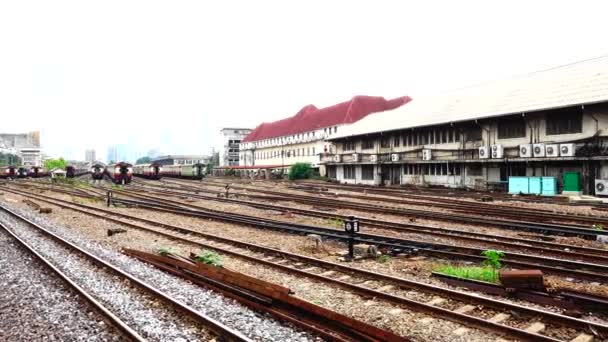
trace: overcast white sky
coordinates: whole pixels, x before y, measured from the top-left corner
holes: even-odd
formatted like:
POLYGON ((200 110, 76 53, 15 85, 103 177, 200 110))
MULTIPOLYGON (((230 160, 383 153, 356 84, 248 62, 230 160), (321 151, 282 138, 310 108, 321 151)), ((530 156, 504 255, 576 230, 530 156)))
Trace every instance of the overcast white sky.
POLYGON ((608 54, 606 8, 604 1, 421 1, 139 1, 4 1, 0 2, 0 133, 41 130, 43 147, 50 155, 84 159, 84 148, 96 148, 98 156, 105 158, 108 145, 123 143, 135 152, 158 148, 165 153, 207 153, 219 143, 219 129, 224 126, 254 127, 258 124, 292 115, 305 105, 311 103, 319 107, 347 100, 357 94, 393 96, 425 94, 537 70, 608 54))

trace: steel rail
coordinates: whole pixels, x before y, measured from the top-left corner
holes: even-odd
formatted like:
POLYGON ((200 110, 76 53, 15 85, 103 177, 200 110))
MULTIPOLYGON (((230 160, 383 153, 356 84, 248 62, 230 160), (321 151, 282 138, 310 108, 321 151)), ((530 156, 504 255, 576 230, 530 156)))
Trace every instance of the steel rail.
MULTIPOLYGON (((485 234, 454 229, 449 229, 423 225, 374 219, 359 216, 358 218, 361 223, 367 226, 372 226, 379 229, 391 230, 438 236, 499 245, 532 250, 539 252, 552 252, 575 257, 588 261, 595 262, 604 262, 608 263, 608 256, 605 256, 606 251, 602 249, 567 245, 556 243, 527 239, 485 234), (501 239, 506 241, 496 241, 501 239), (590 253, 590 255, 584 253, 590 253)), ((336 218, 347 219, 349 215, 343 215, 312 210, 289 207, 228 198, 197 195, 180 190, 182 192, 163 190, 154 190, 155 193, 189 197, 204 200, 243 205, 255 208, 276 210, 284 212, 289 212, 306 216, 332 219, 336 218)), ((132 187, 129 189, 147 189, 142 187, 132 187)))
MULTIPOLYGON (((328 238, 344 241, 349 240, 349 235, 343 231, 333 229, 273 220, 232 213, 221 212, 203 208, 197 210, 184 208, 185 204, 169 200, 165 198, 156 198, 150 195, 144 196, 121 191, 117 192, 137 198, 156 200, 161 203, 140 202, 121 199, 115 200, 128 204, 137 205, 173 213, 212 219, 228 222, 248 225, 265 229, 272 229, 305 235, 310 234, 322 235, 328 238), (174 203, 173 209, 166 203, 174 203)), ((518 267, 537 268, 548 272, 565 275, 581 277, 587 279, 600 279, 608 283, 608 265, 594 264, 523 254, 509 252, 503 263, 518 267), (568 269, 552 266, 547 266, 542 263, 567 265, 568 269), (598 273, 579 270, 586 269, 603 271, 607 273, 598 273), (540 263, 529 263, 525 260, 534 260, 540 263)), ((410 251, 420 252, 429 255, 465 259, 480 261, 485 260, 481 255, 484 249, 456 246, 390 237, 380 235, 359 233, 355 238, 357 242, 410 251)))
POLYGON ((75 251, 97 264, 110 270, 120 276, 127 279, 133 284, 143 289, 173 306, 186 313, 201 323, 220 336, 236 341, 253 341, 241 333, 233 329, 197 310, 161 291, 155 288, 149 284, 131 275, 111 264, 63 238, 32 221, 22 216, 4 205, 0 204, 0 209, 6 212, 20 221, 25 223, 34 228, 70 249, 75 251))

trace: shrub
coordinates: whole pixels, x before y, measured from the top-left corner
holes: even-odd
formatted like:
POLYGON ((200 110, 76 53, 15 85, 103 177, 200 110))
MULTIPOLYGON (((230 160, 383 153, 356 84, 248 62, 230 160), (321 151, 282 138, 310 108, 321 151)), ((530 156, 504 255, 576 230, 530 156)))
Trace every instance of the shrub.
POLYGON ((500 251, 494 250, 487 250, 481 253, 487 258, 484 262, 484 265, 492 267, 495 271, 501 267, 501 261, 503 256, 504 258, 504 253, 500 251))
POLYGON ((221 256, 217 253, 213 251, 206 250, 202 250, 195 258, 196 261, 206 264, 211 265, 218 267, 222 266, 221 256))
POLYGON ((290 180, 303 179, 307 179, 311 177, 312 173, 312 167, 310 163, 294 163, 296 164, 292 165, 289 171, 288 177, 290 180))
POLYGON ((599 231, 603 231, 605 227, 604 226, 603 224, 593 224, 592 228, 599 231))

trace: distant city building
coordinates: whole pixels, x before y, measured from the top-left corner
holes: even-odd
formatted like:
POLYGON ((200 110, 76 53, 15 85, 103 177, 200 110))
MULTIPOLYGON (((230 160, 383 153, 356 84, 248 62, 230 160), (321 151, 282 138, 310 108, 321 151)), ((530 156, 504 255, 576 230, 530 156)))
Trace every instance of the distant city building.
POLYGON ((201 155, 165 155, 167 156, 162 156, 152 159, 152 161, 160 164, 161 165, 183 165, 204 164, 208 164, 210 157, 201 155))
POLYGON ((147 156, 151 158, 156 158, 160 156, 161 154, 160 149, 156 148, 155 148, 148 150, 147 156))
POLYGON ((307 162, 322 175, 325 175, 325 167, 320 163, 322 154, 333 153, 333 145, 324 140, 340 133, 347 126, 362 119, 371 114, 397 108, 408 102, 410 98, 406 96, 388 100, 382 97, 370 96, 355 96, 350 100, 331 106, 319 109, 313 105, 307 105, 291 117, 273 122, 259 124, 240 144, 240 165, 244 167, 259 167, 279 169, 285 169, 298 162, 307 162))
POLYGON ((33 132, 14 134, 0 134, 0 153, 14 155, 18 156, 21 160, 21 163, 25 166, 42 166, 42 155, 40 147, 40 134, 37 130, 33 132))
POLYGON ((108 148, 107 157, 107 162, 114 162, 118 161, 118 150, 116 146, 111 146, 108 148))
POLYGON ((91 165, 95 163, 96 159, 96 151, 93 149, 89 149, 85 150, 85 161, 91 165))
POLYGON ((43 165, 41 149, 36 147, 30 148, 20 148, 19 154, 22 160, 22 165, 27 166, 41 166, 43 165))
POLYGON ((222 137, 222 146, 219 151, 219 166, 238 166, 240 162, 239 158, 240 154, 240 149, 239 147, 241 142, 246 136, 250 134, 252 130, 248 128, 224 128, 220 130, 222 137))

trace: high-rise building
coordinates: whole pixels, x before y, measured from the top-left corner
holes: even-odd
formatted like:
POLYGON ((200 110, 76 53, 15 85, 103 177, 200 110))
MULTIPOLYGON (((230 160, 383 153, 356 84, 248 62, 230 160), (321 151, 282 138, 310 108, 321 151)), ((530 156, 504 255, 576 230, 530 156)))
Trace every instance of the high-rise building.
POLYGON ((96 151, 93 149, 89 149, 85 150, 85 161, 91 165, 95 163, 96 159, 96 151))
POLYGON ((245 137, 251 133, 251 129, 247 128, 224 128, 220 130, 222 137, 222 146, 219 150, 219 166, 239 166, 239 157, 240 153, 239 146, 241 142, 245 137))
POLYGON ((106 161, 109 163, 118 161, 118 150, 116 146, 110 146, 109 148, 108 146, 107 159, 106 161))

